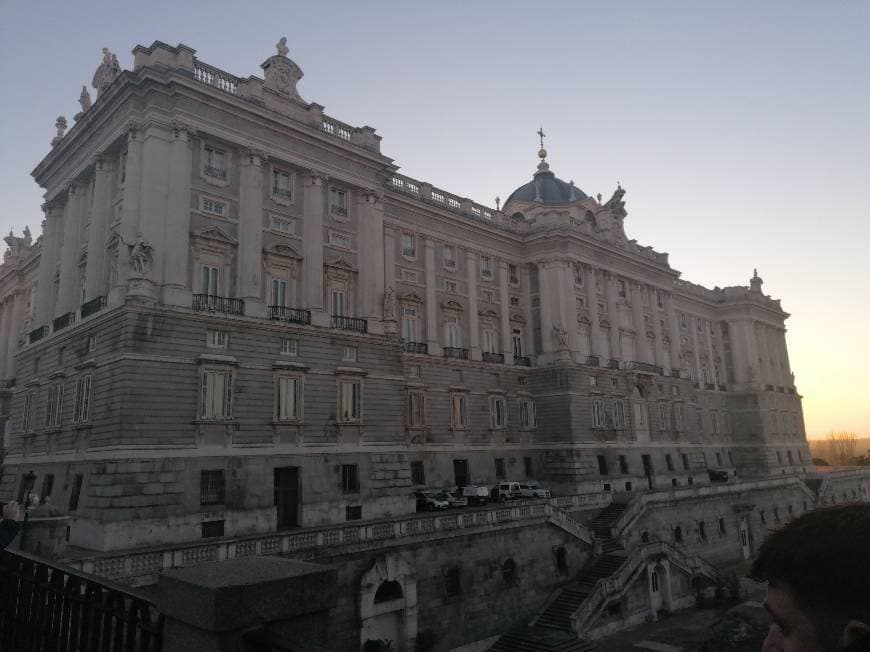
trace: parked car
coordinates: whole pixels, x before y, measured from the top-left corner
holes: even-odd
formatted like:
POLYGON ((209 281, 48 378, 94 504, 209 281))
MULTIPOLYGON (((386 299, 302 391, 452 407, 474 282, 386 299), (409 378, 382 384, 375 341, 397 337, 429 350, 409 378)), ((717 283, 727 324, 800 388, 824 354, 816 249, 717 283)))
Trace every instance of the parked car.
POLYGON ((445 499, 439 497, 437 492, 431 491, 418 491, 414 493, 416 501, 416 509, 418 512, 425 511, 433 511, 447 509, 450 503, 445 499))
POLYGON ((551 491, 535 483, 520 483, 520 493, 523 498, 551 498, 551 491))
POLYGON ((454 487, 444 491, 440 494, 447 500, 451 508, 455 508, 466 507, 468 504, 468 499, 463 494, 462 490, 458 487, 454 487))
POLYGON ((490 495, 492 499, 503 501, 521 498, 521 494, 520 483, 516 482, 501 482, 491 490, 490 495))
POLYGON ((468 505, 480 505, 485 504, 489 501, 490 495, 489 489, 485 486, 467 485, 462 488, 462 495, 467 501, 468 505))

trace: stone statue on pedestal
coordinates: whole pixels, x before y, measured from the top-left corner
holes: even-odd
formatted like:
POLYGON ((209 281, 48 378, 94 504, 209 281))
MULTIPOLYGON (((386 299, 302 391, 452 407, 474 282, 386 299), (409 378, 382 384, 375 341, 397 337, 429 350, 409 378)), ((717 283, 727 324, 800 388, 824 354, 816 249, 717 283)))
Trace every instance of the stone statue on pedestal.
POLYGON ((63 116, 59 116, 56 121, 55 125, 57 132, 55 138, 53 138, 51 142, 52 146, 56 146, 63 138, 67 127, 67 119, 63 116))
POLYGON ((395 294, 392 286, 388 286, 384 294, 383 301, 383 316, 384 320, 395 320, 395 294))
POLYGON ((560 349, 563 350, 567 348, 567 330, 560 324, 553 324, 553 336, 555 337, 560 349))
POLYGON ((120 75, 120 66, 116 56, 105 47, 102 49, 103 55, 103 59, 92 80, 92 86, 97 90, 98 95, 110 85, 120 75))
POLYGON ((133 243, 129 243, 119 237, 128 250, 129 264, 132 271, 138 276, 143 276, 149 272, 153 263, 153 248, 142 236, 140 231, 133 243))
POLYGON ((281 37, 279 41, 276 45, 277 52, 279 56, 283 56, 285 57, 289 54, 289 49, 286 44, 287 40, 287 36, 281 37))
POLYGON ((88 91, 87 90, 85 85, 83 85, 79 100, 79 102, 83 112, 87 111, 92 105, 92 101, 88 91))

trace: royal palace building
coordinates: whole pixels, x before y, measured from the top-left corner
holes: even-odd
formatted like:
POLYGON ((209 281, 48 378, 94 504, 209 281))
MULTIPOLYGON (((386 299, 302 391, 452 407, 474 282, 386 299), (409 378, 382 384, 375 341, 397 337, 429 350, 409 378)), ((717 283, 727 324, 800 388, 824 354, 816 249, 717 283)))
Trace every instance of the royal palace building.
MULTIPOLYGON (((5 436, 0 499, 25 499, 31 492, 70 513, 69 544, 103 553, 413 516, 416 490, 533 479, 560 497, 588 496, 631 505, 645 495, 721 495, 738 485, 793 487, 813 471, 785 338, 787 314, 754 273, 748 285, 709 289, 682 279, 665 254, 626 236, 625 190, 618 185, 609 198, 588 195, 550 170, 543 141, 532 177, 493 208, 401 174, 373 128, 342 123, 299 95, 301 73, 282 40, 257 76, 238 77, 203 63, 186 45, 135 47, 133 70, 123 70, 108 50, 94 77, 95 100, 84 87, 72 128, 60 117, 51 149, 32 173, 45 195, 42 235, 5 238, 9 248, 0 271, 0 368, 5 436)), ((753 510, 736 498, 717 505, 709 535, 752 530, 753 510)), ((413 621, 403 625, 408 646, 424 617, 422 588, 413 621)), ((552 535, 575 541, 564 527, 552 535)))

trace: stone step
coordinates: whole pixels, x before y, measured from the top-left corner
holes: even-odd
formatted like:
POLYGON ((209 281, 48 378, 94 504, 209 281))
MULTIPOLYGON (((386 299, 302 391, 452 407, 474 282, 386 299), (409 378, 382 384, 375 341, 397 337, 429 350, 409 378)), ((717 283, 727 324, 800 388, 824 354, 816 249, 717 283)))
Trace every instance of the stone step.
POLYGON ((595 648, 589 643, 577 638, 571 633, 548 628, 543 628, 535 626, 523 626, 505 634, 490 648, 490 652, 591 652, 595 648))

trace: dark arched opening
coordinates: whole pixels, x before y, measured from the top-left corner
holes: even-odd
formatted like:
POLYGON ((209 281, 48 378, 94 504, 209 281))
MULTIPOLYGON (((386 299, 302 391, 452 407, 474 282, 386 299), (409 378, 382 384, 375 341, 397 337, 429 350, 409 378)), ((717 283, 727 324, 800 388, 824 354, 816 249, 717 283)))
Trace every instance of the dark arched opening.
POLYGON ((379 603, 403 598, 403 591, 401 585, 396 581, 384 581, 375 593, 374 602, 379 603))

